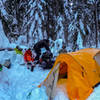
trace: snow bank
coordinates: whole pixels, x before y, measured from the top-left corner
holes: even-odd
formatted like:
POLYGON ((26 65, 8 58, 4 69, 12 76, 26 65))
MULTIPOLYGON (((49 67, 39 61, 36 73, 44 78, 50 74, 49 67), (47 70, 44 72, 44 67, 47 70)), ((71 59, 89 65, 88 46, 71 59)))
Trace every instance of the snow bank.
POLYGON ((100 85, 94 89, 94 91, 87 100, 100 100, 100 85))
MULTIPOLYGON (((6 69, 8 68, 3 67, 3 71, 1 72, 0 73, 0 100, 48 100, 48 98, 46 94, 46 88, 44 87, 38 88, 37 86, 45 79, 49 72, 49 70, 45 70, 45 71, 43 70, 38 66, 37 65, 32 73, 31 71, 27 69, 26 65, 22 65, 20 64, 24 64, 23 56, 21 55, 16 54, 15 51, 1 51, 0 54, 0 63, 3 64, 5 60, 6 59, 10 59, 12 64, 11 69, 6 69)), ((87 100, 100 100, 100 86, 98 86, 87 100)), ((67 95, 62 92, 62 90, 58 88, 57 91, 57 93, 54 99, 55 100, 68 100, 68 99, 67 95)), ((24 48, 23 46, 22 48, 24 48)))
POLYGON ((30 98, 29 96, 30 100, 48 100, 48 98, 46 94, 46 88, 44 87, 40 87, 42 88, 35 88, 32 92, 32 94, 30 98))
MULTIPOLYGON (((100 84, 99 86, 95 88, 93 92, 89 97, 87 100, 100 100, 100 84)), ((55 91, 57 91, 57 95, 55 96, 54 100, 69 100, 66 94, 64 94, 64 92, 59 88, 55 91)))
POLYGON ((37 66, 34 70, 34 72, 29 71, 25 65, 20 65, 24 63, 23 60, 23 56, 15 54, 15 52, 13 51, 5 51, 7 52, 2 51, 1 53, 0 51, 0 63, 3 63, 5 59, 10 59, 12 64, 11 69, 6 69, 8 68, 3 67, 3 71, 1 72, 0 73, 0 100, 48 100, 46 95, 45 88, 46 87, 39 88, 37 87, 46 77, 49 71, 44 71, 40 68, 37 66))
POLYGON ((57 56, 59 51, 62 47, 63 40, 62 39, 58 39, 54 41, 53 40, 54 45, 51 49, 51 53, 52 52, 54 56, 57 56))
POLYGON ((56 95, 54 99, 55 100, 69 100, 66 94, 62 91, 61 87, 59 88, 57 88, 56 91, 56 95))
POLYGON ((9 41, 5 35, 4 30, 3 32, 2 22, 0 20, 0 48, 4 48, 9 46, 9 41))

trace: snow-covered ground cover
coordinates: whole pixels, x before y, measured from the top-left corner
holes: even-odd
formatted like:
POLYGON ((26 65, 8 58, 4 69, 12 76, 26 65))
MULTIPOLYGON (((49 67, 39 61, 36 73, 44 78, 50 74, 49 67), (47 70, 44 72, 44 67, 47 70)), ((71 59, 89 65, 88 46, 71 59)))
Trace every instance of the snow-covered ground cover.
POLYGON ((0 20, 0 48, 9 46, 9 41, 5 35, 3 30, 2 23, 0 20))
MULTIPOLYGON (((38 66, 36 66, 33 72, 27 69, 26 65, 20 65, 24 63, 23 56, 21 55, 16 54, 15 51, 9 51, 5 50, 7 51, 0 51, 0 63, 3 64, 6 59, 10 59, 11 61, 11 69, 7 69, 7 68, 3 66, 3 70, 0 73, 0 100, 48 100, 48 98, 46 94, 46 90, 45 87, 38 88, 37 86, 43 81, 49 72, 49 70, 43 70, 38 66)), ((88 99, 89 100, 100 100, 100 86, 96 88, 95 89, 94 91, 88 99)), ((60 90, 62 89, 57 89, 57 94, 54 99, 55 100, 68 100, 67 96, 60 90)), ((57 44, 56 43, 55 47, 51 48, 53 53, 54 50, 56 55, 57 55, 56 48, 59 52, 60 47, 61 49, 62 43, 60 38, 57 42, 56 40, 57 44), (56 46, 61 45, 58 47, 56 46)), ((16 44, 10 44, 9 46, 13 48, 16 47, 16 44)), ((26 47, 24 46, 19 46, 24 49, 26 47)), ((7 41, 3 42, 5 44, 6 42, 7 41)), ((44 52, 44 49, 43 50, 44 52)))
POLYGON ((47 70, 43 71, 42 69, 37 66, 34 70, 34 72, 29 71, 25 65, 19 65, 23 63, 23 57, 20 55, 16 55, 14 51, 13 52, 9 51, 11 52, 5 51, 7 52, 2 51, 1 53, 0 51, 0 63, 3 63, 5 59, 11 59, 11 69, 7 69, 6 67, 3 67, 3 69, 0 73, 0 100, 47 100, 47 98, 46 94, 45 89, 44 87, 40 88, 37 87, 45 78, 47 75, 49 71, 47 70))
MULTIPOLYGON (((37 86, 44 80, 47 75, 49 71, 50 70, 45 70, 45 71, 43 70, 38 66, 37 65, 32 73, 30 70, 29 71, 25 65, 20 65, 24 63, 23 56, 19 55, 18 55, 13 51, 1 51, 0 54, 0 63, 4 64, 5 59, 10 59, 11 61, 11 69, 7 69, 6 67, 3 67, 3 69, 0 73, 0 100, 48 100, 48 98, 46 94, 45 87, 38 88, 37 86)), ((88 99, 89 100, 100 100, 100 86, 98 86, 91 95, 88 99)), ((56 97, 55 96, 54 100, 68 100, 67 96, 59 89, 58 89, 56 97)))
POLYGON ((94 89, 94 91, 87 100, 100 100, 100 85, 94 89))
MULTIPOLYGON (((48 100, 48 98, 46 94, 46 90, 45 87, 38 88, 37 86, 43 81, 49 72, 49 70, 43 70, 38 66, 36 66, 33 72, 27 69, 26 65, 20 65, 24 63, 23 56, 19 55, 16 54, 15 51, 9 51, 5 50, 7 51, 0 51, 0 64, 3 64, 6 58, 11 60, 11 68, 9 69, 3 66, 3 70, 0 73, 0 100, 48 100)), ((16 46, 16 44, 9 44, 9 42, 4 33, 2 28, 1 21, 0 22, 0 32, 1 30, 0 37, 0 46, 1 48, 10 47, 15 48, 16 46)), ((62 46, 62 40, 60 39, 58 40, 56 40, 54 44, 55 44, 53 48, 51 48, 51 50, 54 54, 55 56, 58 55, 57 53, 62 46)), ((91 95, 88 99, 89 100, 100 100, 100 86, 98 86, 91 95)), ((68 100, 67 96, 59 89, 57 89, 57 94, 54 99, 55 100, 68 100)), ((79 47, 81 47, 81 43, 80 38, 79 39, 80 42, 77 43, 79 43, 79 47)), ((27 48, 24 46, 19 46, 22 48, 27 48)))

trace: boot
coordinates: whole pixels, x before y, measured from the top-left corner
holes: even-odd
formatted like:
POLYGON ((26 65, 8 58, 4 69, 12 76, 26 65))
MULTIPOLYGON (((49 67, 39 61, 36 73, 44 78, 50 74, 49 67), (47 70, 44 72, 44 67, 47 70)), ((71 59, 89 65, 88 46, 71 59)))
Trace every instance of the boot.
POLYGON ((31 72, 35 71, 34 70, 34 67, 36 66, 32 65, 31 68, 31 72))

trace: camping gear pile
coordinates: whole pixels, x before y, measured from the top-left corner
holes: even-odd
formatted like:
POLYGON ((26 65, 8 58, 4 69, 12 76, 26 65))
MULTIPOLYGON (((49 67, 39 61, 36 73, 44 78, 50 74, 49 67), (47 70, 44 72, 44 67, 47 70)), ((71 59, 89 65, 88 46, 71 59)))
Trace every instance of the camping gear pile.
MULTIPOLYGON (((27 49, 25 49, 27 48, 23 49, 18 46, 16 46, 16 48, 10 50, 12 51, 13 50, 17 53, 15 54, 22 55, 25 62, 26 63, 20 64, 22 65, 26 65, 28 69, 30 69, 32 72, 34 69, 34 68, 38 63, 40 67, 44 69, 48 69, 52 68, 52 67, 54 63, 53 58, 53 54, 49 51, 47 51, 42 54, 41 55, 39 59, 40 60, 37 60, 35 59, 36 55, 35 51, 32 49, 31 48, 27 49)), ((11 63, 10 59, 5 59, 4 64, 0 64, 0 71, 2 71, 3 67, 3 66, 9 69, 11 68, 11 63)), ((6 50, 8 49, 4 49, 2 50, 6 50)))
POLYGON ((87 49, 83 49, 76 52, 72 52, 65 54, 60 54, 57 58, 55 62, 53 67, 47 77, 39 86, 40 88, 42 85, 46 86, 46 91, 49 98, 49 100, 53 100, 56 94, 56 90, 57 88, 61 88, 63 92, 67 95, 68 95, 69 99, 70 100, 86 100, 90 95, 93 91, 95 87, 97 87, 100 83, 100 49, 97 49, 89 48, 87 49))
POLYGON ((4 66, 9 69, 11 68, 11 63, 10 59, 6 59, 3 65, 4 66))
POLYGON ((3 69, 3 66, 9 69, 11 68, 11 63, 10 59, 5 59, 5 60, 4 64, 0 64, 0 71, 4 70, 3 69))
POLYGON ((40 66, 44 69, 51 69, 54 63, 54 60, 53 55, 50 51, 46 51, 48 52, 43 53, 40 59, 40 63, 39 61, 40 66))
POLYGON ((25 51, 24 56, 24 60, 27 65, 28 69, 32 69, 30 70, 33 71, 35 66, 36 66, 38 63, 40 67, 44 69, 51 69, 54 63, 53 58, 53 54, 49 51, 44 52, 46 53, 41 54, 41 56, 38 61, 37 59, 36 61, 35 57, 37 56, 34 56, 35 52, 33 54, 31 50, 32 49, 29 49, 25 51))
POLYGON ((26 64, 20 64, 23 65, 27 65, 28 70, 29 69, 31 69, 31 71, 33 71, 35 66, 38 64, 40 64, 38 65, 44 69, 51 69, 54 63, 55 59, 55 58, 51 52, 50 47, 49 49, 50 44, 48 39, 44 39, 39 41, 35 44, 33 44, 35 45, 30 48, 24 49, 23 49, 18 46, 15 47, 17 48, 12 48, 0 49, 2 50, 6 50, 10 51, 8 50, 13 51, 13 49, 16 53, 17 54, 22 55, 24 59, 25 63, 26 64), (44 53, 42 53, 42 50, 43 48, 47 51, 44 53))
POLYGON ((18 54, 23 55, 25 63, 27 66, 27 68, 31 70, 32 71, 33 71, 35 66, 36 66, 38 63, 40 67, 44 69, 51 69, 54 63, 53 55, 50 51, 46 51, 42 54, 40 55, 39 60, 35 59, 36 58, 36 54, 34 50, 30 48, 29 49, 25 49, 23 53, 21 48, 20 50, 20 46, 19 48, 18 46, 14 49, 17 55, 18 54))

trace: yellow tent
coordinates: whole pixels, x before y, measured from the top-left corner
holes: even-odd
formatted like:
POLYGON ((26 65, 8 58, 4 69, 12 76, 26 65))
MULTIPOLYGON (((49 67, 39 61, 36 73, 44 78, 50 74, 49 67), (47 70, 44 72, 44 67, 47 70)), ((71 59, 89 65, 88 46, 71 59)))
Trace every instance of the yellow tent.
POLYGON ((49 98, 49 100, 53 100, 54 97, 56 92, 55 91, 57 87, 62 86, 63 86, 65 90, 62 90, 68 95, 69 99, 70 100, 86 100, 91 93, 92 93, 94 88, 100 83, 100 49, 89 48, 87 49, 83 49, 76 52, 66 53, 68 54, 61 54, 57 57, 54 65, 47 77, 40 85, 40 86, 45 85, 46 87, 46 91, 49 98))

